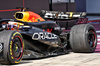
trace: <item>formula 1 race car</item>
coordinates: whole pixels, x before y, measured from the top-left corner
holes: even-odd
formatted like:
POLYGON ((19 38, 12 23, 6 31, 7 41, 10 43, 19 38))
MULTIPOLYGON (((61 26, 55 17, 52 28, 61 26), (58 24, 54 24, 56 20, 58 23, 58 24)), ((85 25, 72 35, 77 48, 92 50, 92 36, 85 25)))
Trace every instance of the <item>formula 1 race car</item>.
MULTIPOLYGON (((3 64, 15 64, 20 62, 22 58, 33 58, 48 57, 48 56, 64 54, 68 53, 68 50, 71 49, 72 49, 73 52, 80 53, 90 53, 95 51, 97 43, 97 36, 95 30, 93 26, 89 24, 82 24, 73 26, 70 31, 67 31, 61 28, 60 27, 57 23, 56 20, 76 20, 78 23, 79 18, 85 16, 85 13, 75 13, 69 12, 65 13, 61 12, 47 11, 42 11, 42 15, 44 18, 41 17, 37 14, 33 12, 29 11, 25 11, 24 12, 25 8, 21 8, 21 11, 15 13, 15 19, 0 19, 0 63, 3 64), (50 21, 51 18, 54 21, 50 21), (45 18, 47 19, 44 19, 45 18)), ((84 19, 83 17, 82 19, 84 19)))

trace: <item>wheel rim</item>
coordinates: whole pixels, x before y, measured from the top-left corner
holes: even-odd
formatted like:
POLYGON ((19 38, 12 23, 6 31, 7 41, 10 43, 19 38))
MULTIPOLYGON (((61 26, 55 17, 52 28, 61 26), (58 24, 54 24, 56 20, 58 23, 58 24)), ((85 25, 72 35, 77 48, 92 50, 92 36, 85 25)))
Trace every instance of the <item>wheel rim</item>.
POLYGON ((23 44, 22 40, 19 36, 15 36, 17 37, 14 37, 12 44, 12 54, 14 58, 14 59, 18 60, 22 57, 23 53, 23 44))
POLYGON ((94 48, 95 46, 96 39, 96 35, 94 31, 92 30, 89 31, 88 40, 90 47, 94 48))

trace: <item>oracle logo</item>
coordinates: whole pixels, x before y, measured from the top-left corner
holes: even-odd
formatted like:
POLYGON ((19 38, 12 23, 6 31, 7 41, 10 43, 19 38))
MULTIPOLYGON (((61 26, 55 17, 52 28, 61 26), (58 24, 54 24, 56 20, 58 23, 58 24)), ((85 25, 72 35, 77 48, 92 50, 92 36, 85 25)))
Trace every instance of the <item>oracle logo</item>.
POLYGON ((43 39, 41 40, 48 39, 57 39, 57 35, 50 33, 48 33, 44 32, 46 33, 40 32, 38 33, 34 33, 32 37, 32 39, 37 40, 43 39))

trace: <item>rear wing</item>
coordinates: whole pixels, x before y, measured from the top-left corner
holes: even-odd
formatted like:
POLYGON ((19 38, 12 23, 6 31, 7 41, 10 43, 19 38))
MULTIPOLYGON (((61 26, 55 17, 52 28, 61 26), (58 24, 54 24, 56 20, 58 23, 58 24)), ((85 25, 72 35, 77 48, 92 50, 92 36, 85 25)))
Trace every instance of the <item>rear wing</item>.
POLYGON ((46 11, 42 10, 41 12, 43 12, 41 13, 45 15, 42 15, 43 18, 51 20, 71 20, 81 18, 86 16, 86 12, 67 12, 63 13, 65 12, 55 11, 46 11))

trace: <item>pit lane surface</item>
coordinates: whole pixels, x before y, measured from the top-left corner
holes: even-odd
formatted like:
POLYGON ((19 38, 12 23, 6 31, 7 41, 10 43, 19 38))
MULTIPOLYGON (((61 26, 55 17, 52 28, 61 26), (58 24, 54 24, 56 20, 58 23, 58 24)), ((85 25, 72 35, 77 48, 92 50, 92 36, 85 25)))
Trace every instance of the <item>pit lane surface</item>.
POLYGON ((98 35, 98 44, 96 49, 94 53, 77 53, 69 52, 69 54, 62 55, 53 57, 42 58, 38 59, 33 59, 29 60, 31 59, 25 60, 23 60, 19 63, 21 64, 13 65, 0 65, 1 66, 100 66, 100 35, 98 35))
MULTIPOLYGON (((9 65, 12 66, 100 66, 100 53, 76 53, 70 52, 69 54, 57 56, 55 57, 51 57, 39 59, 23 60, 22 60, 20 64, 14 65, 9 65)), ((9 66, 7 65, 0 65, 1 66, 9 66)))

